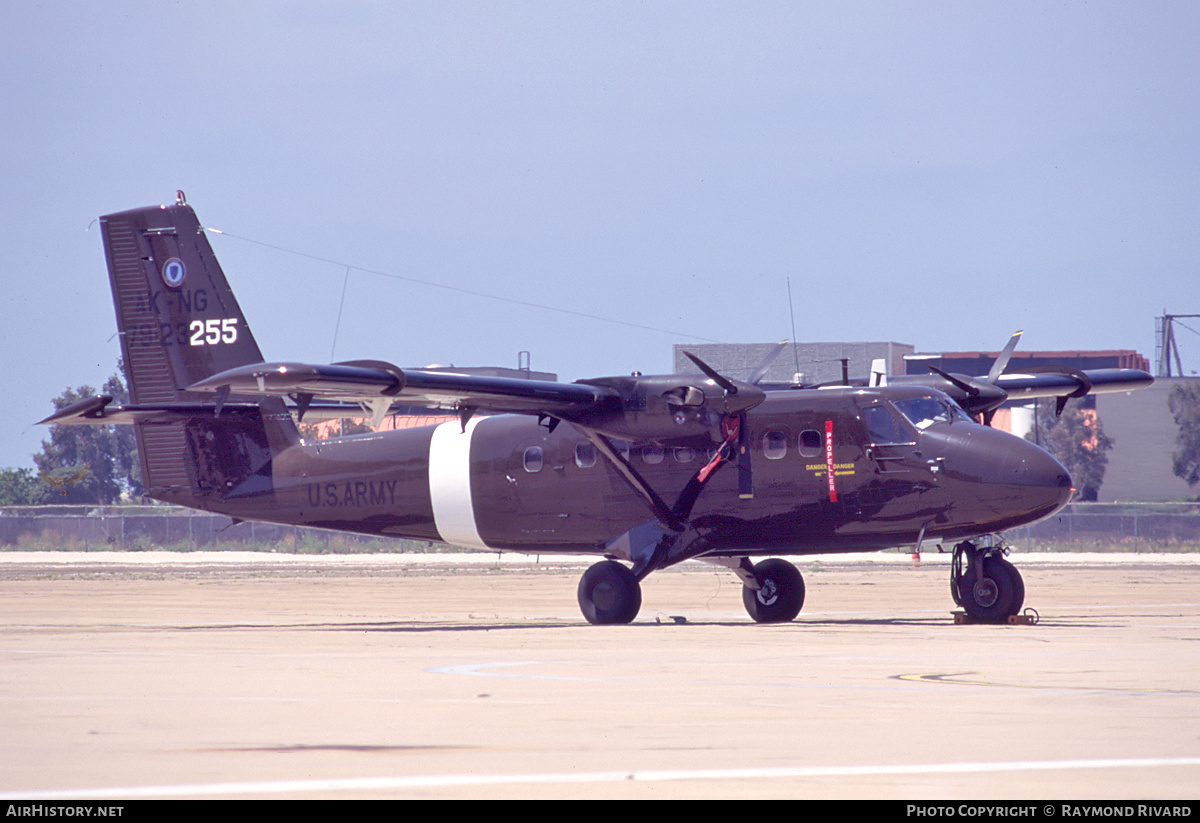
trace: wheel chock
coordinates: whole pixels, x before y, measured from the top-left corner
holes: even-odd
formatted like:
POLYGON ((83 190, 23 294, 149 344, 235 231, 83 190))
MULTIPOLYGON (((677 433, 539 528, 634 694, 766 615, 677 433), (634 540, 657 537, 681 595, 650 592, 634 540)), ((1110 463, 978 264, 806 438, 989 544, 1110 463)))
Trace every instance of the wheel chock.
POLYGON ((1009 625, 1036 625, 1039 621, 1039 614, 1033 608, 1026 608, 1020 615, 1011 615, 1008 619, 1009 625))
MULTIPOLYGON (((1027 608, 1020 614, 1008 616, 1006 623, 1009 625, 1036 625, 1039 620, 1039 616, 1035 609, 1027 608)), ((955 611, 951 613, 954 619, 955 625, 972 625, 982 623, 973 619, 963 611, 955 611)))

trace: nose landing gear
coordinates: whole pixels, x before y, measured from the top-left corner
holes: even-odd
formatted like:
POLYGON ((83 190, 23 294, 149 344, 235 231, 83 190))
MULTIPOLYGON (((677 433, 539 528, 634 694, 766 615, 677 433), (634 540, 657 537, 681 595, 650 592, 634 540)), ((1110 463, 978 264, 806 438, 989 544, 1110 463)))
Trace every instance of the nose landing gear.
POLYGON ((1003 544, 979 546, 969 540, 955 545, 952 559, 950 589, 956 604, 960 605, 971 619, 977 622, 998 623, 1007 621, 1010 616, 1018 614, 1024 602, 1025 588, 1020 572, 1003 556, 1009 551, 1003 544))

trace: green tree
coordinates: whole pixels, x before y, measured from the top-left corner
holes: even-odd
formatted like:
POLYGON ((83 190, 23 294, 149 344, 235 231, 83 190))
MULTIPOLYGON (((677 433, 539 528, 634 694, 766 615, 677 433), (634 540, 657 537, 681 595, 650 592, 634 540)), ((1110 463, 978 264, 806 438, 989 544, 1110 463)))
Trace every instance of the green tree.
POLYGON ((0 506, 23 505, 29 505, 39 503, 45 490, 44 485, 30 468, 9 468, 0 470, 0 506))
POLYGON ((1054 414, 1054 403, 1039 403, 1034 431, 1028 436, 1057 459, 1069 472, 1079 501, 1096 501, 1107 465, 1107 453, 1114 443, 1105 433, 1095 410, 1080 408, 1072 402, 1059 417, 1054 414))
POLYGON ((1168 405, 1179 428, 1176 442, 1177 448, 1173 455, 1173 468, 1175 475, 1187 481, 1190 486, 1195 486, 1200 480, 1200 383, 1189 382, 1177 384, 1168 395, 1168 405))
MULTIPOLYGON (((139 496, 142 491, 136 455, 136 442, 131 426, 57 425, 51 427, 49 439, 42 441, 42 452, 33 456, 46 491, 41 502, 88 503, 112 504, 119 501, 124 492, 139 496)), ((52 401, 56 411, 74 403, 98 394, 92 387, 86 385, 67 390, 52 401)), ((128 402, 125 385, 119 373, 115 373, 105 383, 101 393, 113 396, 116 403, 128 402)))

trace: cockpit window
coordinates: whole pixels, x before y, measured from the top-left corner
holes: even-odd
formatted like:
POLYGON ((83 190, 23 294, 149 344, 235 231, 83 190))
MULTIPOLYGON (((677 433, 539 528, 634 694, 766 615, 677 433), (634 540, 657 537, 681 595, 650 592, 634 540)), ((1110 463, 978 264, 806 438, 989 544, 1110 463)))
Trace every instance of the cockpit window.
POLYGON ((951 422, 957 420, 971 420, 960 407, 944 399, 927 396, 894 401, 894 406, 919 430, 923 430, 934 423, 939 422, 951 422))
POLYGON ((908 443, 913 441, 913 437, 904 431, 898 420, 894 417, 887 407, 882 405, 874 405, 863 409, 863 419, 866 425, 871 443, 877 444, 900 443, 908 443))

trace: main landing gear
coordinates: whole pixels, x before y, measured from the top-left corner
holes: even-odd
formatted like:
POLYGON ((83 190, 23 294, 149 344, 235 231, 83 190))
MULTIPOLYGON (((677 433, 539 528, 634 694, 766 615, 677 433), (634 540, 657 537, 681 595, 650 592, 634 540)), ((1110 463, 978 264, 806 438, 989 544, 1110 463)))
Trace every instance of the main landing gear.
MULTIPOLYGON (((757 583, 757 588, 753 588, 748 580, 743 586, 743 603, 748 613, 756 622, 763 623, 789 622, 796 617, 802 608, 805 596, 805 587, 801 573, 792 563, 781 559, 773 558, 760 562, 752 567, 753 581, 757 583)), ((749 561, 744 561, 743 566, 749 566, 749 561)))
POLYGON ((583 574, 578 587, 578 601, 584 616, 590 624, 628 624, 635 618, 640 608, 641 600, 640 584, 632 571, 616 561, 606 560, 592 566, 583 574))
POLYGON ((1024 602, 1025 588, 1020 572, 1004 557, 1008 550, 1004 545, 978 546, 970 541, 963 541, 955 546, 952 559, 950 589, 956 604, 960 605, 971 619, 980 622, 1006 622, 1009 617, 1019 613, 1024 602))
MULTIPOLYGON (((758 623, 788 622, 796 618, 802 607, 806 595, 802 575, 792 563, 774 558, 752 565, 746 557, 739 560, 720 563, 731 567, 743 582, 743 603, 750 616, 758 623)), ((628 624, 635 618, 641 606, 640 584, 634 573, 621 563, 607 559, 592 566, 583 574, 578 587, 578 601, 584 617, 592 624, 628 624)))

